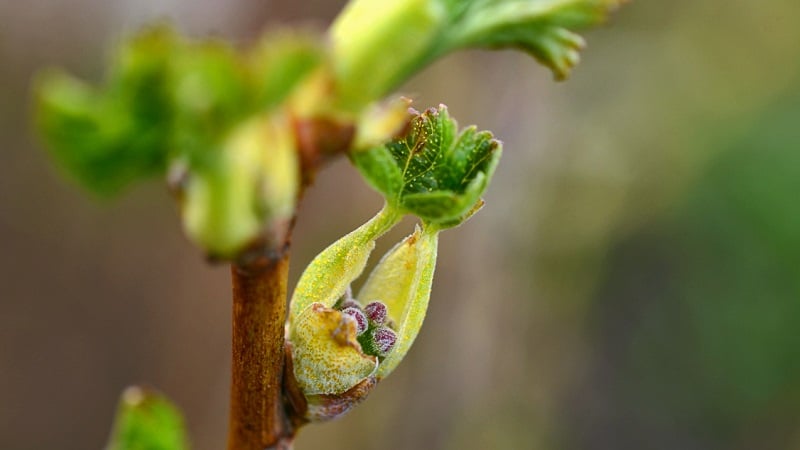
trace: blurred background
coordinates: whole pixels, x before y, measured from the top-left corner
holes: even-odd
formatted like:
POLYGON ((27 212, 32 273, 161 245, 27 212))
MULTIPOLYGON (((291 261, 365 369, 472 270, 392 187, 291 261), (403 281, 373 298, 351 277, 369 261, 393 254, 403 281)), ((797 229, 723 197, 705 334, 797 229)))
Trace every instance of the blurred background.
MULTIPOLYGON (((461 228, 443 234, 428 320, 406 362, 361 406, 340 421, 302 429, 297 449, 800 449, 800 34, 798 1, 639 0, 619 11, 608 25, 586 34, 589 47, 570 81, 554 84, 547 70, 515 51, 458 53, 435 64, 403 88, 421 108, 445 102, 460 123, 492 130, 505 142, 505 152, 483 211, 461 228)), ((298 25, 324 29, 345 0, 262 1, 164 0, 0 0, 0 449, 100 449, 106 442, 119 393, 129 384, 146 383, 165 392, 184 410, 195 450, 223 449, 226 441, 230 347, 229 277, 226 267, 209 265, 181 234, 176 210, 162 183, 138 185, 113 202, 95 201, 53 167, 34 135, 30 121, 30 77, 46 66, 60 66, 87 79, 100 80, 107 52, 119 36, 153 20, 168 19, 192 36, 220 35, 245 44, 267 27, 298 25)), ((294 243, 292 283, 315 253, 374 214, 381 202, 344 160, 324 171, 303 202, 294 243)), ((413 228, 408 221, 379 244, 378 255, 413 228)))

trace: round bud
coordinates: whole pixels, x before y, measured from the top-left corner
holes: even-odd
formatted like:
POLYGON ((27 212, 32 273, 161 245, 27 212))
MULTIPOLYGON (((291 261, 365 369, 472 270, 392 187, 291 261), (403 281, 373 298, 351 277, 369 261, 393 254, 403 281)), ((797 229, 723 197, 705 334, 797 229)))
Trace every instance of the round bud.
POLYGON ((367 317, 360 309, 353 307, 348 307, 340 311, 344 314, 351 316, 356 321, 357 329, 357 335, 361 335, 367 330, 368 326, 368 321, 367 317))
POLYGON ((372 340, 376 351, 380 357, 385 357, 393 348, 397 339, 396 333, 392 330, 386 327, 377 327, 372 332, 372 340))
POLYGON ((343 310, 347 308, 355 308, 361 310, 362 308, 361 304, 357 301, 351 298, 343 299, 339 307, 340 310, 343 310))
POLYGON ((379 301, 373 301, 364 306, 364 312, 371 322, 377 325, 382 325, 386 322, 388 310, 385 304, 379 301))

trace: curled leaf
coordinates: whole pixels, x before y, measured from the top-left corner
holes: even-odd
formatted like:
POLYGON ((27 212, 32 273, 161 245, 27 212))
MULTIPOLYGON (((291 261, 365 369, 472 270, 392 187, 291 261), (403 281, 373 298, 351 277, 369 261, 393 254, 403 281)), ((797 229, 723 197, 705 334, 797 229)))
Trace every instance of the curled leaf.
POLYGON ((378 363, 377 358, 363 354, 357 339, 357 325, 352 317, 318 303, 314 303, 304 310, 296 319, 290 328, 290 337, 295 378, 300 389, 306 396, 322 394, 331 395, 344 393, 375 373, 378 363))
POLYGON ((480 201, 480 197, 487 186, 502 153, 501 144, 487 131, 479 131, 474 127, 469 127, 458 133, 457 124, 449 115, 445 106, 441 105, 438 109, 430 108, 412 119, 410 130, 404 137, 380 146, 353 152, 351 158, 354 164, 373 187, 383 194, 389 204, 404 212, 413 213, 427 222, 450 226, 460 223, 480 201))
POLYGON ((476 47, 495 48, 518 48, 527 52, 552 70, 557 79, 564 79, 579 60, 579 52, 584 46, 584 40, 571 30, 583 28, 603 21, 611 10, 621 4, 622 0, 499 0, 489 2, 471 1, 456 15, 444 36, 439 51, 447 49, 476 47))
POLYGON ((382 235, 398 222, 402 216, 398 211, 387 205, 374 217, 357 229, 332 244, 315 257, 303 272, 293 293, 291 301, 289 323, 293 324, 299 315, 314 302, 319 303, 329 308, 333 307, 349 286, 363 271, 369 256, 374 248, 376 239, 382 235))
POLYGON ((438 241, 438 231, 432 228, 421 229, 417 227, 414 233, 398 244, 385 255, 372 272, 358 295, 360 299, 380 298, 386 306, 388 313, 387 319, 395 323, 396 342, 380 364, 376 376, 379 380, 389 375, 397 366, 409 350, 421 328, 428 306, 436 261, 438 241))

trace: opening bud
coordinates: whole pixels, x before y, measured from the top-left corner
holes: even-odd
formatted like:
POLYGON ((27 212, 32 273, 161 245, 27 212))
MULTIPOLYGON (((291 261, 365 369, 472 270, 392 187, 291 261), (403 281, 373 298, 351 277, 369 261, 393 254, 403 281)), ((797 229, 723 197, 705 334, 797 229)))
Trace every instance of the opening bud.
POLYGON ((371 322, 376 325, 384 325, 386 322, 388 310, 385 304, 379 301, 373 301, 364 306, 364 312, 371 322))

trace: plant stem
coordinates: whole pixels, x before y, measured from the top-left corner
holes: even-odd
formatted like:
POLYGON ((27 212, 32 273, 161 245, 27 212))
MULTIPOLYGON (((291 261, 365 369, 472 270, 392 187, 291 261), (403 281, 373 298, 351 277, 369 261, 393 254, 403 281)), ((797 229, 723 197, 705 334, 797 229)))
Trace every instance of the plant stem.
POLYGON ((288 251, 276 259, 264 258, 246 265, 233 264, 231 268, 233 295, 232 377, 231 386, 228 450, 262 450, 267 449, 284 450, 291 449, 294 431, 286 417, 282 394, 282 382, 284 367, 284 325, 286 317, 286 304, 289 261, 288 251))

